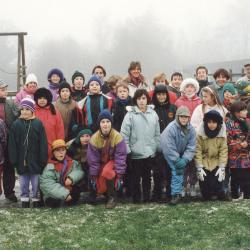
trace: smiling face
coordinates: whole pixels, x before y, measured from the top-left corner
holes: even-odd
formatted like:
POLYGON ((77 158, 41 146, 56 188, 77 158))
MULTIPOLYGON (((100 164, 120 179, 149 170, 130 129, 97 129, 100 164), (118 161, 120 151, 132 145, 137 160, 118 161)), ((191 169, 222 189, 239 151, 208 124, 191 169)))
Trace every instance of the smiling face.
POLYGON ((110 120, 108 119, 102 119, 100 122, 100 128, 103 135, 108 135, 110 133, 112 126, 112 124, 110 120))
POLYGON ((99 68, 97 67, 94 71, 94 75, 96 75, 101 79, 103 80, 104 78, 104 73, 102 69, 103 68, 99 68))
POLYGON ((141 71, 139 67, 137 65, 135 68, 130 70, 130 74, 135 78, 138 78, 140 75, 141 71))
POLYGON ((165 103, 167 100, 167 94, 165 93, 158 93, 157 92, 156 97, 159 103, 165 103))
POLYGON ((60 77, 56 74, 52 74, 51 78, 50 76, 50 80, 52 83, 59 84, 60 82, 60 77))
POLYGON ((202 91, 202 97, 203 103, 210 106, 214 106, 216 103, 214 97, 210 94, 204 91, 202 91))
POLYGON ((30 83, 26 84, 26 87, 28 91, 34 93, 37 89, 37 83, 35 82, 28 82, 30 83))
POLYGON ((63 161, 66 155, 66 149, 65 147, 61 147, 56 149, 53 151, 53 154, 56 159, 56 160, 61 161, 63 161))
POLYGON ((182 81, 183 80, 182 77, 178 76, 173 76, 173 79, 171 81, 173 87, 177 89, 179 89, 182 81))
POLYGON ((202 68, 200 68, 197 72, 197 77, 196 75, 197 80, 199 80, 203 81, 207 80, 208 75, 207 74, 206 70, 202 68))
POLYGON ((213 121, 214 120, 209 120, 207 123, 207 125, 209 129, 209 130, 214 131, 217 127, 218 126, 217 122, 213 121))
POLYGON ((25 107, 24 106, 21 110, 21 115, 24 120, 28 120, 32 118, 33 116, 33 112, 29 109, 25 107))
POLYGON ((217 77, 215 78, 217 79, 215 79, 217 83, 221 86, 225 86, 223 85, 229 80, 225 75, 221 74, 217 77))
POLYGON ((195 94, 196 90, 193 84, 187 84, 187 85, 184 90, 184 92, 187 96, 191 96, 191 95, 195 94))
POLYGON ((42 97, 38 99, 37 102, 38 106, 42 107, 46 107, 48 103, 47 99, 44 97, 42 97))

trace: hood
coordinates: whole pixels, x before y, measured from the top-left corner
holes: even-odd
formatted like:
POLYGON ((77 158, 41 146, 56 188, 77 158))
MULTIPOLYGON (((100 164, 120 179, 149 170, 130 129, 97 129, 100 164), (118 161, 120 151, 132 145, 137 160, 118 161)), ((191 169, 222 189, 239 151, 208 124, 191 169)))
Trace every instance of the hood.
MULTIPOLYGON (((141 112, 137 106, 126 106, 126 109, 128 112, 141 113, 141 112)), ((154 109, 154 105, 147 105, 147 108, 146 113, 151 113, 154 109)))
MULTIPOLYGON (((206 134, 205 135, 204 126, 204 122, 202 122, 198 130, 197 135, 201 136, 205 139, 206 138, 208 138, 206 134)), ((216 137, 216 138, 218 137, 227 138, 226 130, 226 126, 224 122, 223 123, 221 129, 219 133, 216 137)))

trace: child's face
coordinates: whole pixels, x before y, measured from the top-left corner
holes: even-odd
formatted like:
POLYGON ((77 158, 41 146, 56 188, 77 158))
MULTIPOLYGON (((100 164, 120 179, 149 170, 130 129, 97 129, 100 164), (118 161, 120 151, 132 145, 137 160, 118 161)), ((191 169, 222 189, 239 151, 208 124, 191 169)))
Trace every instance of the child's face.
POLYGON ((245 67, 244 72, 245 70, 245 73, 249 79, 250 77, 250 66, 246 66, 248 67, 245 67))
POLYGON ((240 119, 246 119, 247 117, 247 113, 248 113, 247 109, 245 109, 239 112, 235 112, 235 116, 240 119))
POLYGON ((0 88, 0 98, 6 98, 7 96, 7 87, 3 87, 5 88, 0 88))
POLYGON ((47 106, 48 101, 47 100, 45 97, 42 97, 37 100, 38 106, 43 107, 47 106))
POLYGON ((141 69, 140 71, 139 67, 134 68, 136 69, 132 69, 131 68, 130 73, 134 78, 138 78, 141 72, 141 69))
POLYGON ((233 95, 231 93, 231 91, 230 93, 227 89, 225 92, 224 90, 224 99, 225 99, 229 100, 233 98, 233 95))
POLYGON ((213 121, 214 120, 209 120, 207 124, 209 129, 209 130, 214 131, 217 127, 218 126, 217 122, 213 121))
POLYGON ((99 76, 99 78, 103 80, 104 78, 104 73, 102 69, 100 68, 96 68, 94 72, 95 75, 99 76))
POLYGON ((196 90, 194 86, 191 84, 189 84, 185 87, 184 92, 186 95, 193 95, 194 94, 196 90))
POLYGON ((69 100, 70 96, 70 94, 71 94, 69 89, 67 88, 63 88, 60 93, 60 95, 61 99, 67 101, 65 100, 69 100))
POLYGON ((173 76, 173 78, 171 82, 172 82, 173 87, 177 88, 178 90, 180 87, 180 85, 183 79, 181 78, 183 77, 177 76, 173 76))
POLYGON ((29 91, 34 91, 32 92, 36 91, 37 87, 37 83, 33 82, 31 82, 26 85, 26 86, 29 91))
POLYGON ((221 86, 223 86, 228 80, 225 76, 221 74, 222 75, 220 75, 215 79, 217 83, 221 86))
POLYGON ((91 94, 99 94, 101 90, 100 85, 98 82, 94 81, 90 82, 89 86, 89 90, 91 94))
POLYGON ((75 78, 73 83, 75 88, 75 89, 80 90, 82 89, 83 85, 84 82, 82 77, 80 76, 79 76, 75 78))
POLYGON ((21 115, 24 120, 28 120, 32 118, 33 116, 33 112, 30 110, 24 107, 21 109, 21 115))
POLYGON ((102 119, 100 122, 100 127, 102 134, 107 135, 110 133, 112 125, 110 120, 106 119, 102 119))
POLYGON ((86 134, 85 134, 80 137, 80 141, 81 145, 85 145, 88 144, 88 143, 90 139, 90 135, 86 134))
POLYGON ((181 125, 184 126, 186 126, 188 124, 190 117, 186 116, 179 116, 179 120, 181 125))
POLYGON ((122 100, 126 100, 128 97, 129 93, 128 89, 123 87, 119 87, 117 90, 117 94, 118 98, 120 98, 122 100))
POLYGON ((56 149, 53 151, 53 154, 56 159, 56 160, 61 161, 63 161, 66 155, 66 149, 65 147, 61 147, 56 149))
POLYGON ((166 81, 165 77, 161 77, 160 79, 156 80, 155 85, 155 86, 159 84, 163 84, 166 85, 166 83, 165 79, 166 81))
POLYGON ((61 83, 60 82, 60 78, 57 74, 53 74, 50 79, 51 82, 57 84, 61 83))
POLYGON ((215 101, 212 95, 208 93, 203 91, 202 94, 202 98, 203 102, 205 105, 209 105, 211 106, 215 105, 215 101))
POLYGON ((197 72, 197 77, 196 75, 197 79, 198 80, 206 80, 207 78, 207 73, 205 69, 199 69, 197 72))
POLYGON ((167 99, 167 94, 165 93, 158 93, 157 92, 156 97, 159 103, 165 103, 167 99))
POLYGON ((136 101, 137 101, 137 105, 140 110, 142 111, 146 110, 147 103, 147 99, 146 95, 142 95, 141 97, 138 97, 136 101))

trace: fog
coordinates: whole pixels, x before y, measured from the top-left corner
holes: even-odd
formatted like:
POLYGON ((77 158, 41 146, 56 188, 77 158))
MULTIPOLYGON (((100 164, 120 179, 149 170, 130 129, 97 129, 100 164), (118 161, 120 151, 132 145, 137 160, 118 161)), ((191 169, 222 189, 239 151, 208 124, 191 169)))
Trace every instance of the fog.
MULTIPOLYGON (((61 68, 69 82, 74 70, 81 70, 88 79, 93 67, 98 64, 103 65, 107 71, 107 75, 118 74, 122 76, 126 75, 129 63, 133 60, 139 60, 142 65, 142 73, 151 80, 155 73, 164 71, 169 77, 173 71, 181 71, 186 76, 194 75, 195 66, 217 62, 232 61, 250 58, 249 32, 250 28, 249 18, 250 14, 249 1, 245 0, 238 1, 234 0, 192 0, 188 1, 180 0, 157 0, 135 1, 129 0, 83 1, 79 0, 71 1, 40 0, 36 1, 27 0, 21 1, 1 1, 0 18, 0 32, 29 32, 25 39, 25 46, 27 66, 27 72, 34 72, 38 77, 40 85, 47 85, 47 72, 53 67, 61 68)), ((5 79, 14 90, 16 83, 17 37, 0 37, 0 78, 5 79)))

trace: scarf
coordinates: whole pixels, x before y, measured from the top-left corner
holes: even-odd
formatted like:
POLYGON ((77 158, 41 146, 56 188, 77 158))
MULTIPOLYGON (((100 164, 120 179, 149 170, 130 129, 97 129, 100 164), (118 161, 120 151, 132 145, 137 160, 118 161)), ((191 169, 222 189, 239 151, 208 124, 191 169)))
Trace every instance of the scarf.
POLYGON ((205 124, 204 122, 204 129, 205 135, 209 138, 215 138, 219 133, 222 127, 222 125, 217 123, 217 128, 214 130, 210 130, 208 127, 207 121, 205 124))
POLYGON ((144 79, 142 75, 140 73, 139 77, 136 78, 130 74, 128 75, 130 75, 130 79, 133 84, 137 87, 142 83, 143 83, 144 79))
MULTIPOLYGON (((87 118, 87 123, 89 126, 93 124, 92 112, 90 111, 92 110, 91 105, 91 99, 89 95, 88 94, 86 102, 87 118)), ((100 97, 100 104, 99 102, 100 107, 100 111, 102 111, 104 108, 104 99, 102 94, 100 97)))
POLYGON ((49 82, 49 88, 53 90, 58 90, 59 88, 59 82, 58 84, 56 83, 49 82))
POLYGON ((101 153, 101 159, 102 165, 105 165, 110 159, 110 153, 111 141, 110 135, 111 131, 110 132, 108 135, 104 136, 101 132, 100 130, 101 135, 104 139, 104 143, 101 153))
POLYGON ((123 105, 124 106, 128 105, 130 100, 129 99, 129 98, 123 100, 118 97, 116 102, 119 104, 123 105))

